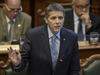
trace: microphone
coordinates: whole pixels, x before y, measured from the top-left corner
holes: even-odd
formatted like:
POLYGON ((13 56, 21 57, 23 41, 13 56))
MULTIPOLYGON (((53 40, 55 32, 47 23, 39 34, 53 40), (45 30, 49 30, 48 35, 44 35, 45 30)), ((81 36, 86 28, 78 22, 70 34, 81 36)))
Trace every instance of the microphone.
POLYGON ((64 56, 63 54, 60 60, 60 63, 63 62, 64 56))
POLYGON ((62 56, 57 67, 54 72, 53 75, 55 75, 56 71, 57 73, 58 68, 61 63, 62 61, 63 63, 64 55, 62 55, 62 56))

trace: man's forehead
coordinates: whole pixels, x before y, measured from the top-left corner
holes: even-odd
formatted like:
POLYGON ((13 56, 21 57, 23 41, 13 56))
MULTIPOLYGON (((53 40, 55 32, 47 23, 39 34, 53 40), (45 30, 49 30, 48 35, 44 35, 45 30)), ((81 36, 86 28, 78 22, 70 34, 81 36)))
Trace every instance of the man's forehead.
POLYGON ((49 16, 59 16, 57 15, 62 16, 63 16, 63 12, 61 11, 50 11, 49 14, 49 16))
POLYGON ((75 0, 75 3, 79 5, 85 5, 90 3, 90 0, 75 0))
POLYGON ((11 6, 20 6, 21 5, 21 1, 20 0, 16 1, 18 0, 8 0, 8 4, 6 5, 11 6))

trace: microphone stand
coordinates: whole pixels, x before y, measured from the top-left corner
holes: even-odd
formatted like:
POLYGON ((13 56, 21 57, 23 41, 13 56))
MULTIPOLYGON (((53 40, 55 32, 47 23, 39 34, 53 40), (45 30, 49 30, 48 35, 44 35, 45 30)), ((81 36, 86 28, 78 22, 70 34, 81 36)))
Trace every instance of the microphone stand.
POLYGON ((53 75, 55 75, 58 69, 60 64, 61 64, 62 61, 63 63, 64 55, 62 55, 62 56, 56 69, 54 70, 53 75))

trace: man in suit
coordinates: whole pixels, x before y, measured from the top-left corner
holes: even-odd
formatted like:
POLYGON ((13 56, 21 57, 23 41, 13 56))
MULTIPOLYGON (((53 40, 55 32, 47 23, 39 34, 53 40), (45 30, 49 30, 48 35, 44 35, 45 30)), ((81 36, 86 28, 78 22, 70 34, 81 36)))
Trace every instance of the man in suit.
POLYGON ((78 29, 79 19, 83 20, 82 21, 82 24, 81 22, 82 26, 82 30, 84 35, 88 35, 92 32, 96 32, 100 33, 100 18, 97 16, 93 14, 89 11, 90 9, 90 0, 72 0, 72 6, 73 10, 69 11, 66 12, 65 17, 64 27, 72 30, 76 32, 77 33, 78 33, 78 29))
POLYGON ((21 0, 5 0, 5 4, 4 2, 3 7, 4 8, 0 9, 0 28, 1 26, 0 35, 0 44, 9 44, 14 40, 18 41, 20 38, 20 36, 25 36, 26 35, 26 31, 30 29, 31 27, 31 16, 30 16, 27 14, 23 12, 21 12, 22 9, 21 4, 21 0), (10 21, 12 21, 12 25, 11 26, 10 21))
POLYGON ((65 13, 64 12, 64 8, 60 5, 56 3, 52 3, 46 8, 45 13, 45 20, 47 24, 39 27, 34 28, 28 31, 26 35, 26 38, 23 45, 21 51, 20 49, 20 53, 17 51, 15 51, 11 48, 12 47, 8 48, 8 53, 9 57, 13 64, 10 65, 12 65, 12 69, 16 72, 18 72, 25 68, 27 62, 28 62, 28 66, 27 73, 26 75, 79 75, 80 68, 79 59, 79 55, 77 39, 77 34, 76 34, 72 31, 63 27, 64 17, 65 13), (55 42, 53 42, 53 46, 57 48, 53 48, 51 43, 53 39, 52 40, 53 36, 56 36, 55 42), (55 53, 53 56, 53 52, 55 53), (55 51, 56 49, 56 53, 55 51), (17 58, 16 56, 17 54, 17 58), (56 59, 53 59, 54 58, 56 59))

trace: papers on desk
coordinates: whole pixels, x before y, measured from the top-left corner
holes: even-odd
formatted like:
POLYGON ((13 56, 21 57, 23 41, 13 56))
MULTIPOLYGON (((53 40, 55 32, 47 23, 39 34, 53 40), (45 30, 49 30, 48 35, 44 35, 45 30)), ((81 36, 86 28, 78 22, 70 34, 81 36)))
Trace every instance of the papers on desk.
POLYGON ((0 54, 4 54, 8 53, 8 52, 7 48, 12 47, 13 50, 16 50, 14 49, 19 50, 20 50, 20 46, 18 45, 0 45, 0 54))
POLYGON ((89 41, 78 41, 78 45, 81 46, 89 46, 89 41))

